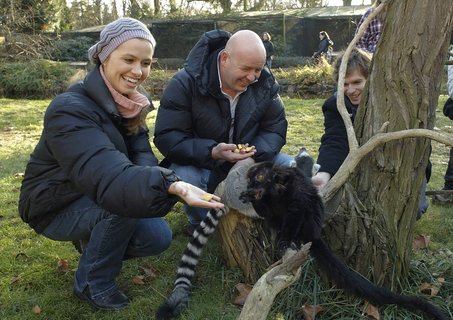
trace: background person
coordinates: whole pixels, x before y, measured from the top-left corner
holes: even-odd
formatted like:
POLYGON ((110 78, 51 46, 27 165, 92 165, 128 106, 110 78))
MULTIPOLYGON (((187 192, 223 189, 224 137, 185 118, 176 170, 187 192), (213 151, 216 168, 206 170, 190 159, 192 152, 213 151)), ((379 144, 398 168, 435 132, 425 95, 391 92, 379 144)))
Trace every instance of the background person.
POLYGON ((262 36, 263 44, 265 48, 266 52, 266 64, 270 70, 272 64, 274 50, 274 46, 271 40, 271 37, 269 33, 268 32, 264 32, 262 36))
MULTIPOLYGON (((453 65, 448 65, 447 70, 447 84, 449 97, 445 103, 443 110, 444 115, 453 121, 453 65)), ((444 185, 443 190, 453 190, 453 148, 450 148, 450 155, 449 160, 446 171, 444 177, 444 185)), ((433 197, 433 200, 443 202, 453 202, 453 195, 438 194, 433 197)), ((453 57, 450 55, 450 61, 452 61, 453 57)), ((453 54, 453 50, 449 53, 453 54)))
MULTIPOLYGON (((359 40, 356 45, 357 48, 362 49, 370 53, 374 53, 381 35, 386 15, 386 7, 380 13, 371 20, 364 33, 359 40)), ((357 34, 358 30, 363 23, 366 18, 375 10, 377 6, 381 4, 382 0, 375 0, 371 8, 369 8, 361 18, 359 22, 355 33, 357 34)))
MULTIPOLYGON (((204 34, 190 52, 187 58, 185 68, 176 73, 169 83, 162 96, 155 123, 154 143, 165 158, 162 165, 169 166, 183 179, 203 189, 212 191, 236 162, 247 159, 255 161, 275 161, 280 164, 288 165, 293 158, 279 153, 286 140, 287 123, 283 103, 278 94, 279 86, 270 72, 265 66, 266 54, 261 38, 255 33, 249 30, 240 30, 233 35, 223 30, 213 30, 204 34), (247 153, 235 153, 236 144, 248 144, 256 149, 247 153)), ((189 217, 188 231, 197 226, 206 215, 206 211, 188 206, 185 209, 189 217)))
POLYGON ((318 50, 313 53, 312 58, 317 59, 318 61, 321 56, 325 56, 329 64, 331 63, 332 57, 333 46, 333 42, 326 31, 320 31, 319 34, 319 39, 318 50))
POLYGON ((46 110, 42 135, 28 162, 20 191, 19 210, 21 218, 37 232, 53 240, 81 242, 82 253, 74 279, 74 292, 77 297, 87 301, 95 308, 107 310, 121 309, 128 304, 128 297, 116 286, 115 279, 122 269, 122 261, 129 258, 156 255, 168 248, 173 236, 167 223, 160 217, 166 215, 179 198, 191 205, 212 208, 223 207, 216 196, 210 202, 203 200, 204 191, 180 180, 174 172, 157 166, 157 160, 151 149, 145 120, 150 104, 147 96, 139 92, 140 85, 148 76, 156 42, 146 26, 135 19, 122 18, 107 25, 100 35, 100 40, 88 50, 90 60, 97 65, 85 78, 54 99, 46 110))

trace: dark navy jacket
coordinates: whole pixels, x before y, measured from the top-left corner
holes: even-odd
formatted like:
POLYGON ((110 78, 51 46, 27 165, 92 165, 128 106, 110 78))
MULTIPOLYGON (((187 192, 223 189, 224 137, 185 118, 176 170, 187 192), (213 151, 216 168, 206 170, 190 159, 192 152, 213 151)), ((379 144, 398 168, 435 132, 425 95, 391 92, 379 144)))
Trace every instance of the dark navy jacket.
MULTIPOLYGON (((321 139, 321 144, 319 150, 319 154, 317 162, 320 166, 320 171, 330 173, 331 176, 335 175, 349 153, 349 144, 345 124, 337 108, 337 98, 336 93, 325 101, 322 107, 324 118, 324 123, 325 131, 321 139)), ((358 106, 353 105, 346 95, 344 99, 346 108, 350 115, 352 123, 354 122, 358 106)), ((427 180, 428 182, 430 180, 432 163, 429 161, 425 172, 427 180)))
MULTIPOLYGON (((229 100, 221 93, 218 76, 218 54, 224 47, 230 35, 227 31, 215 30, 204 34, 188 55, 187 61, 184 69, 180 70, 170 81, 162 96, 155 124, 154 143, 160 151, 166 158, 166 163, 176 163, 182 165, 191 165, 211 169, 215 168, 218 164, 211 156, 211 149, 220 142, 228 143, 229 131, 232 121, 229 100)), ((278 94, 279 86, 268 69, 264 68, 257 82, 250 85, 246 92, 242 93, 236 108, 233 138, 233 143, 248 143, 255 146, 257 151, 253 158, 257 161, 271 160, 275 157, 286 142, 287 121, 285 115, 283 104, 278 94)))
MULTIPOLYGON (((319 154, 317 162, 321 166, 319 171, 330 173, 333 177, 349 153, 349 146, 346 129, 344 122, 337 108, 337 98, 336 94, 326 100, 322 106, 322 110, 324 117, 324 125, 325 131, 321 139, 321 144, 319 150, 319 154)), ((358 108, 352 104, 347 96, 345 96, 345 105, 347 110, 351 116, 351 121, 353 122, 358 108)))
POLYGON ((115 214, 131 217, 152 217, 165 215, 177 201, 177 197, 168 195, 167 191, 170 183, 178 180, 173 172, 156 166, 157 160, 150 147, 148 130, 142 129, 137 135, 128 135, 121 124, 123 120, 117 110, 114 100, 100 75, 98 66, 83 81, 76 84, 54 99, 46 110, 42 135, 28 162, 21 188, 19 203, 19 212, 22 219, 38 232, 42 232, 58 212, 83 195, 87 196, 100 206, 115 214))

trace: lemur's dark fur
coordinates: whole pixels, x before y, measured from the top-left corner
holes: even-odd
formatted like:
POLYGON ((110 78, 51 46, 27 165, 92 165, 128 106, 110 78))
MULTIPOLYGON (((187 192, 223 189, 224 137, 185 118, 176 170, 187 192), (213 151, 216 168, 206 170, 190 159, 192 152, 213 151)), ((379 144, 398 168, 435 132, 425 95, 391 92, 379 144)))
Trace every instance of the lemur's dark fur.
POLYGON ((252 202, 257 213, 275 226, 279 232, 277 237, 279 250, 283 251, 289 247, 299 247, 301 243, 311 242, 310 254, 314 257, 319 267, 337 286, 378 306, 390 304, 395 304, 410 310, 420 310, 435 319, 442 320, 450 319, 440 309, 424 299, 397 294, 385 288, 376 286, 360 275, 352 271, 338 258, 333 254, 321 237, 321 232, 324 215, 324 209, 322 200, 312 183, 311 178, 297 168, 277 167, 268 162, 255 165, 248 171, 248 190, 241 195, 242 200, 252 202))
MULTIPOLYGON (((281 253, 289 247, 298 248, 301 243, 312 242, 310 252, 321 269, 339 287, 376 305, 396 304, 407 309, 421 311, 438 320, 450 319, 438 308, 424 299, 396 294, 388 289, 376 286, 361 276, 352 271, 339 259, 330 250, 321 237, 321 232, 324 216, 324 208, 322 200, 311 181, 313 161, 304 150, 296 157, 297 167, 278 167, 269 162, 259 163, 250 168, 248 172, 248 186, 246 191, 241 194, 241 199, 245 202, 251 202, 256 212, 278 231, 277 244, 281 253)), ((217 222, 226 211, 213 209, 208 213, 207 217, 197 229, 187 247, 179 267, 174 289, 170 296, 160 307, 157 313, 157 320, 176 319, 187 306, 195 267, 201 254, 202 247, 207 241, 207 237, 214 232, 217 222)))

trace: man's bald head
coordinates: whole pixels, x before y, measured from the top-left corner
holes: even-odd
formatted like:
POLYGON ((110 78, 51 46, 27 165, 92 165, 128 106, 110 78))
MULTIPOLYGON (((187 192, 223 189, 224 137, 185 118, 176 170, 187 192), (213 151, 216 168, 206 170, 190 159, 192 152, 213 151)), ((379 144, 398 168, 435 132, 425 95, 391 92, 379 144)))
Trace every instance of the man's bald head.
POLYGON ((225 49, 229 54, 233 55, 240 54, 240 55, 253 56, 257 58, 262 58, 264 63, 266 56, 266 51, 261 39, 258 34, 250 30, 240 30, 233 34, 226 44, 225 49))
POLYGON ((222 90, 232 97, 246 90, 248 86, 257 81, 266 62, 266 52, 261 39, 257 34, 249 30, 241 30, 232 35, 226 44, 225 49, 221 52, 219 61, 220 67, 219 66, 222 90))

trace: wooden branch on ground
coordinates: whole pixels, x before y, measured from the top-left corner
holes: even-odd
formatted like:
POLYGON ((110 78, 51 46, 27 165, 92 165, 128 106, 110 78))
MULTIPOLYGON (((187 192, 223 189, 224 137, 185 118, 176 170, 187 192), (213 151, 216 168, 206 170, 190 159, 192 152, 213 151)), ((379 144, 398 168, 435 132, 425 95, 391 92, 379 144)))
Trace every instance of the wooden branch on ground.
POLYGON ((239 320, 247 320, 251 319, 258 320, 266 320, 269 312, 278 293, 279 293, 299 279, 301 272, 301 265, 306 261, 311 243, 306 244, 298 251, 287 252, 283 259, 281 264, 275 266, 263 275, 261 277, 255 284, 252 290, 249 294, 242 309, 239 320))

